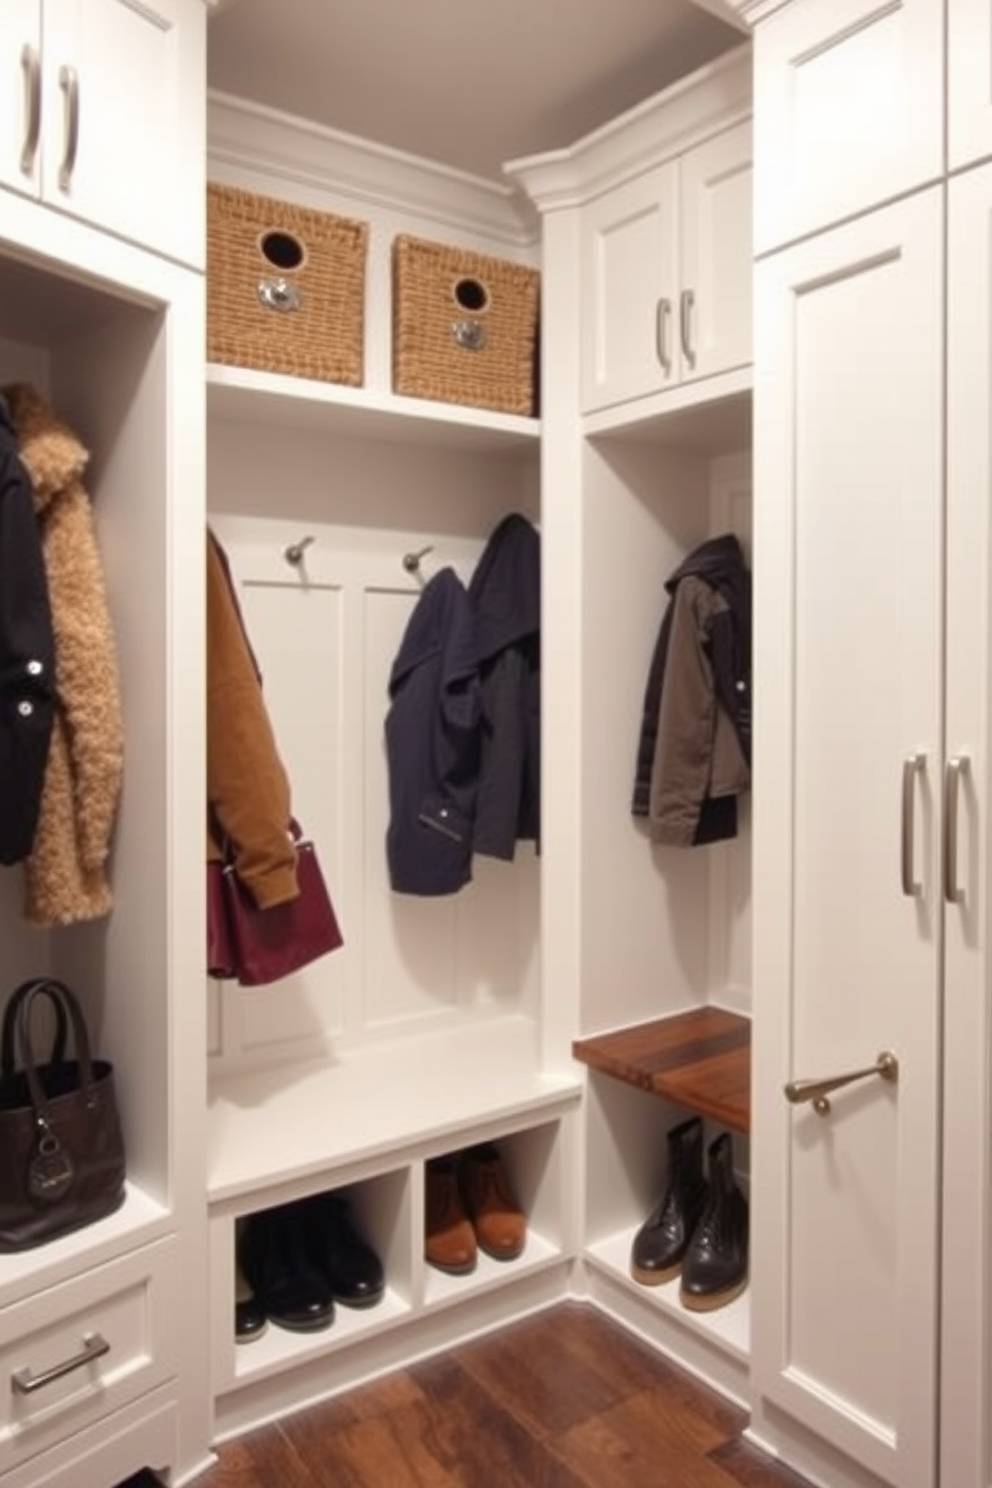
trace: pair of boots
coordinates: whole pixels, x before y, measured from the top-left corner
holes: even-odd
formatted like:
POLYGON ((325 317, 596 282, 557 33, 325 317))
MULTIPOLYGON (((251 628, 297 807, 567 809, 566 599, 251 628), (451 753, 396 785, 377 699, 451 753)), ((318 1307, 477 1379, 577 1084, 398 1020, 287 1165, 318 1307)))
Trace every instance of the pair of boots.
POLYGON ((469 1274, 475 1269, 479 1249, 495 1260, 516 1260, 523 1252, 526 1241, 526 1219, 517 1201, 497 1148, 491 1144, 482 1144, 458 1154, 428 1160, 425 1170, 425 1260, 437 1269, 453 1275, 469 1274))
POLYGON ((346 1201, 335 1193, 323 1193, 247 1216, 237 1227, 235 1337, 241 1343, 261 1335, 267 1320, 290 1331, 310 1332, 331 1326, 335 1301, 352 1308, 371 1307, 384 1297, 385 1279, 380 1258, 352 1226, 346 1201))
POLYGON ((732 1142, 728 1132, 716 1137, 707 1150, 708 1181, 703 1171, 703 1128, 701 1118, 692 1117, 668 1132, 669 1160, 668 1183, 663 1197, 635 1235, 631 1256, 631 1275, 643 1285, 659 1285, 681 1273, 680 1300, 689 1310, 706 1311, 728 1304, 744 1290, 747 1282, 748 1256, 748 1204, 734 1180, 732 1142))

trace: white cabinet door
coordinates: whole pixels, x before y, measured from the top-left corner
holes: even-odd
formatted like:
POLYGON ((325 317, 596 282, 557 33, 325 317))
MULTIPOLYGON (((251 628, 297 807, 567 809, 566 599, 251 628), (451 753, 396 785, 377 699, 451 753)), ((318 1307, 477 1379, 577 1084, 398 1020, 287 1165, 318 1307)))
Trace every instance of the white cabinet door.
POLYGON ((683 379, 703 377, 749 363, 752 356, 752 189, 751 124, 745 123, 718 135, 685 155, 680 162, 681 255, 680 328, 683 379))
POLYGON ((948 7, 948 164, 952 170, 992 155, 992 0, 954 0, 948 7))
POLYGON ((679 305, 677 208, 678 166, 672 161, 601 196, 584 208, 582 216, 582 407, 585 412, 620 403, 678 381, 678 317, 679 305))
POLYGON ((992 1483, 992 1443, 989 1436, 989 1396, 992 1389, 992 1339, 988 1322, 992 1303, 992 1073, 990 1034, 992 971, 989 954, 990 874, 989 801, 990 679, 992 675, 992 621, 989 574, 992 545, 992 452, 989 441, 989 407, 992 396, 992 164, 950 182, 948 208, 948 450, 947 755, 968 762, 960 780, 955 823, 957 843, 951 866, 957 892, 952 903, 945 902, 945 988, 944 1203, 942 1319, 942 1485, 992 1483))
POLYGON ((756 345, 755 672, 753 1154, 755 1170, 752 1289, 753 1371, 758 1398, 898 1488, 933 1488, 936 1390, 940 883, 942 511, 942 191, 937 187, 764 260, 756 268, 756 345), (872 1075, 835 1093, 827 1115, 784 1098, 785 1083, 870 1068, 884 1050, 899 1059, 897 1083, 872 1075))
POLYGON ((760 253, 882 203, 939 177, 943 168, 944 0, 800 0, 773 12, 757 29, 755 41, 755 250, 760 253))
POLYGON ((47 202, 124 237, 196 265, 202 262, 204 147, 203 7, 191 0, 66 0, 43 0, 43 60, 42 195, 47 202))
POLYGON ((41 31, 40 0, 10 0, 4 6, 3 22, 0 28, 0 185, 34 196, 38 190, 38 156, 35 142, 40 126, 41 89, 40 66, 41 31))

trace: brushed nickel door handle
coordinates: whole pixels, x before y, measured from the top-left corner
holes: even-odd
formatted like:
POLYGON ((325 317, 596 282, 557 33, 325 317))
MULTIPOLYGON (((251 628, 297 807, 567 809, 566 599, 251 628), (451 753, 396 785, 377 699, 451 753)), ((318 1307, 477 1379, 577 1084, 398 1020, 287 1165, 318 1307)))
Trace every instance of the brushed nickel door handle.
POLYGON ((793 1104, 811 1102, 817 1114, 827 1115, 831 1108, 828 1095, 834 1091, 856 1081, 875 1075, 892 1082, 898 1079, 898 1061, 896 1055, 890 1051, 882 1051, 873 1065, 832 1077, 794 1080, 785 1085, 784 1093, 788 1101, 793 1104))
POLYGON ((684 289, 681 294, 680 301, 680 334, 682 350, 685 361, 690 370, 694 369, 696 364, 696 354, 692 340, 692 329, 691 318, 695 303, 695 297, 693 289, 684 289))
POLYGON ((63 156, 58 175, 59 189, 66 193, 71 190, 72 176, 75 168, 79 141, 79 81, 76 69, 70 66, 64 65, 60 68, 59 81, 64 97, 64 139, 63 156))
POLYGON ((671 376, 672 366, 671 354, 668 348, 668 324, 671 316, 672 302, 668 297, 658 299, 656 307, 655 330, 656 352, 657 358, 666 377, 671 376))
POLYGON ((915 854, 915 814, 916 778, 924 769, 927 756, 923 753, 915 753, 906 757, 903 763, 902 783, 901 830, 901 881, 903 894, 908 897, 918 897, 922 892, 922 883, 914 878, 915 854))
POLYGON ((960 784, 962 776, 968 774, 969 760, 967 756, 956 756, 948 759, 945 768, 944 835, 944 858, 943 871, 945 901, 951 904, 958 902, 963 896, 957 877, 958 849, 958 827, 960 784))
POLYGON ((13 1372, 11 1376, 11 1386, 14 1393, 31 1394, 108 1353, 111 1345, 97 1332, 84 1334, 82 1341, 83 1347, 79 1353, 37 1374, 27 1367, 13 1372))
POLYGON ((26 43, 22 48, 21 63, 24 86, 25 120, 25 129, 20 161, 20 171, 29 177, 33 172, 40 134, 41 118, 41 78, 40 59, 38 51, 26 43))

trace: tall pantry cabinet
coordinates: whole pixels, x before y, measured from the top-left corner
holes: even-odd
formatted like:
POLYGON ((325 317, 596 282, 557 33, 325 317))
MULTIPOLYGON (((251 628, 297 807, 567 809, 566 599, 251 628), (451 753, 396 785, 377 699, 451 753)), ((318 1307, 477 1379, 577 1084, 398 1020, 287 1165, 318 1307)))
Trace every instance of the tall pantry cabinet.
POLYGON ((756 3, 736 7, 755 25, 755 439, 756 661, 754 871, 754 946, 752 1431, 815 1479, 837 1485, 984 1488, 992 1477, 989 1435, 992 1176, 989 923, 990 393, 992 142, 988 127, 988 7, 915 0, 901 6, 756 3), (858 1075, 832 1091, 801 1083, 858 1075))
POLYGON ((111 0, 81 6, 60 0, 5 6, 0 31, 0 383, 31 382, 92 453, 86 472, 117 640, 125 735, 125 782, 109 868, 115 903, 108 918, 77 926, 37 929, 22 920, 20 868, 0 874, 1 1001, 25 978, 48 973, 66 979, 84 1005, 96 1053, 113 1061, 127 1155, 127 1198, 116 1214, 62 1239, 0 1258, 0 1475, 6 1488, 104 1488, 148 1464, 187 1477, 207 1461, 210 1421, 204 1354, 191 1320, 206 1310, 206 1233, 200 1153, 203 1103, 202 892, 188 864, 202 862, 202 524, 203 520, 202 251, 205 13, 201 0, 149 0, 139 7, 111 0))

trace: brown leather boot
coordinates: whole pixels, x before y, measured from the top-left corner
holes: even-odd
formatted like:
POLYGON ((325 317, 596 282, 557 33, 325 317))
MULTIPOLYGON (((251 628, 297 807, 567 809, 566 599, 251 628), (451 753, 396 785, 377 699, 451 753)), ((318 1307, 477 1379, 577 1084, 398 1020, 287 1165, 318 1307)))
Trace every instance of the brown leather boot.
POLYGON ((494 1260, 511 1260, 518 1258, 524 1250, 526 1238, 526 1219, 515 1197, 497 1148, 489 1143, 468 1150, 463 1154, 461 1169, 462 1190, 467 1210, 473 1224, 479 1247, 494 1260))
POLYGON ((428 1160, 425 1170, 425 1258, 428 1263, 446 1273, 459 1275, 471 1273, 477 1264, 476 1234, 464 1208, 454 1159, 446 1157, 428 1160))

